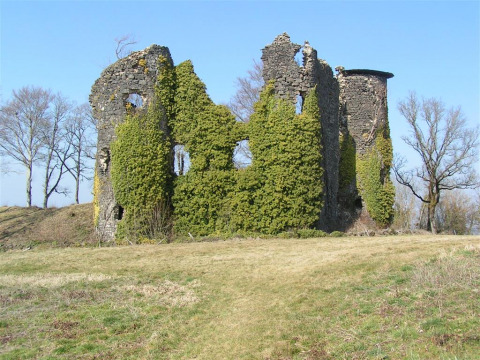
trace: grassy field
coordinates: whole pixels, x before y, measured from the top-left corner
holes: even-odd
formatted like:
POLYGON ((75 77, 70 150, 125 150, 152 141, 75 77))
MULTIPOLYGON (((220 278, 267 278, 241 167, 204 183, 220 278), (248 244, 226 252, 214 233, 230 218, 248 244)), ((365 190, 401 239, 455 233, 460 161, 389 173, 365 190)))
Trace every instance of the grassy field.
POLYGON ((456 236, 393 236, 389 237, 355 237, 308 239, 254 239, 199 243, 100 248, 80 248, 17 250, 0 253, 0 359, 478 359, 480 352, 480 237, 456 236))

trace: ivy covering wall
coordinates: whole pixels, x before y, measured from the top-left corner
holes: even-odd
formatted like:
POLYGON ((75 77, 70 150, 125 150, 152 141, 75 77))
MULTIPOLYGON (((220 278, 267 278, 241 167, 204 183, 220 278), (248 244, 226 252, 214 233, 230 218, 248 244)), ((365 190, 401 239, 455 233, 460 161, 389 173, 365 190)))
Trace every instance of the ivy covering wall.
POLYGON ((294 104, 275 97, 273 83, 269 83, 263 91, 248 125, 249 143, 253 158, 252 166, 238 171, 235 197, 232 201, 232 227, 238 229, 273 234, 292 229, 311 228, 316 225, 323 205, 323 175, 321 151, 321 133, 317 95, 315 89, 306 96, 301 114, 296 114, 294 104))
POLYGON ((126 116, 125 121, 115 128, 116 139, 111 145, 111 178, 116 200, 123 210, 123 216, 118 224, 116 236, 117 240, 133 242, 142 242, 165 237, 168 225, 169 206, 172 189, 172 178, 170 162, 170 154, 171 144, 168 135, 162 127, 162 123, 166 122, 165 110, 156 99, 149 107, 146 112, 131 113, 126 116))
POLYGON ((190 167, 188 172, 176 179, 173 199, 175 224, 175 231, 180 234, 206 235, 222 231, 228 221, 225 217, 225 213, 229 206, 230 199, 233 195, 235 179, 235 171, 232 159, 238 136, 237 129, 239 125, 226 106, 215 105, 207 95, 205 86, 195 73, 190 60, 176 66, 176 108, 175 117, 172 122, 172 132, 176 143, 183 144, 190 157, 190 167))
MULTIPOLYGON (((273 82, 266 84, 248 124, 239 123, 225 106, 215 105, 209 97, 204 84, 195 73, 191 61, 186 61, 175 67, 161 56, 154 98, 145 111, 129 110, 124 121, 115 130, 116 139, 111 146, 111 175, 115 198, 124 211, 117 230, 117 239, 152 239, 172 228, 175 234, 199 236, 243 231, 276 234, 290 230, 311 229, 317 226, 323 206, 324 177, 320 115, 316 88, 306 94, 301 114, 297 114, 293 103, 276 97, 273 82), (238 141, 249 139, 249 145, 253 158, 251 165, 242 169, 234 169, 233 153, 238 141), (182 144, 190 157, 190 169, 184 174, 176 176, 173 171, 174 147, 182 144)), ((340 188, 349 186, 356 178, 360 193, 372 218, 382 225, 389 224, 393 215, 393 187, 388 177, 392 156, 391 141, 385 129, 379 129, 375 144, 364 156, 356 155, 353 139, 348 136, 340 138, 341 155, 340 166, 340 188)))
POLYGON ((356 152, 354 139, 351 135, 347 133, 348 134, 340 134, 339 138, 340 150, 339 175, 339 191, 342 192, 348 191, 349 188, 354 184, 356 176, 356 152))
POLYGON ((392 145, 387 126, 377 129, 377 134, 374 145, 365 155, 357 154, 356 158, 357 178, 357 183, 360 194, 366 205, 368 213, 377 224, 381 226, 386 226, 392 222, 394 213, 393 204, 394 204, 395 190, 389 176, 392 163, 393 155, 392 145))

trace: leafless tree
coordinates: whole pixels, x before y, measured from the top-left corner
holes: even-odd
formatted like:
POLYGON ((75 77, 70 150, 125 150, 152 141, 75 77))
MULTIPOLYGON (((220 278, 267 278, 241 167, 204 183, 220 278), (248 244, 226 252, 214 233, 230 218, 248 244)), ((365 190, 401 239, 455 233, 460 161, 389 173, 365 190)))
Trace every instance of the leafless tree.
POLYGON ((80 182, 85 179, 87 180, 91 179, 90 174, 93 169, 91 162, 95 157, 95 148, 96 136, 94 119, 92 115, 90 105, 86 103, 74 108, 72 114, 67 121, 65 126, 66 136, 66 140, 71 148, 71 155, 66 165, 68 171, 75 181, 75 202, 79 204, 79 192, 80 182))
POLYGON ((410 135, 402 137, 403 141, 417 153, 421 161, 421 165, 410 170, 404 170, 406 162, 405 158, 397 158, 393 167, 396 178, 399 183, 408 187, 416 197, 422 201, 427 206, 427 230, 436 233, 436 209, 442 193, 449 190, 474 188, 479 185, 478 178, 473 166, 478 160, 479 128, 468 128, 466 121, 461 112, 460 108, 452 108, 447 110, 442 102, 436 99, 424 99, 420 101, 415 94, 411 93, 406 100, 399 102, 398 109, 407 121, 410 129, 410 135), (418 179, 423 186, 420 190, 414 185, 414 179, 418 179))
POLYGON ((69 116, 73 106, 62 94, 57 94, 53 96, 50 106, 50 113, 48 125, 44 128, 42 136, 44 144, 43 157, 43 163, 45 172, 43 190, 43 207, 47 209, 50 196, 54 193, 62 194, 66 196, 68 193, 68 189, 60 186, 60 182, 68 170, 66 166, 66 162, 72 155, 70 150, 71 146, 66 138, 65 123, 69 116))
POLYGON ((254 105, 259 99, 259 94, 264 84, 262 75, 263 67, 262 63, 254 60, 252 69, 248 70, 248 75, 244 77, 237 77, 236 83, 237 91, 231 100, 227 105, 239 121, 247 123, 254 110, 254 105))
POLYGON ((115 51, 117 59, 120 59, 128 56, 132 51, 128 49, 133 45, 137 44, 138 40, 135 40, 134 36, 130 34, 128 34, 114 39, 116 43, 116 49, 115 51))
POLYGON ((394 218, 393 227, 400 231, 405 232, 410 232, 414 230, 417 226, 419 218, 419 211, 418 200, 407 187, 403 186, 397 182, 395 182, 395 195, 394 212, 395 210, 394 218))
MULTIPOLYGON (((247 76, 237 78, 236 83, 237 90, 235 94, 227 105, 238 121, 241 122, 248 123, 250 118, 254 111, 254 105, 259 99, 259 94, 263 87, 264 83, 262 74, 263 70, 263 64, 253 59, 253 67, 247 72, 247 76)), ((237 168, 242 168, 248 166, 251 162, 252 156, 247 141, 240 141, 235 149, 234 158, 234 163, 237 168)))
POLYGON ((32 206, 32 183, 33 165, 40 160, 42 154, 41 151, 44 146, 43 135, 49 123, 49 106, 53 96, 49 90, 45 90, 39 87, 24 87, 17 91, 13 90, 12 99, 0 108, 0 155, 8 157, 14 161, 24 166, 26 170, 26 185, 27 205, 32 206))

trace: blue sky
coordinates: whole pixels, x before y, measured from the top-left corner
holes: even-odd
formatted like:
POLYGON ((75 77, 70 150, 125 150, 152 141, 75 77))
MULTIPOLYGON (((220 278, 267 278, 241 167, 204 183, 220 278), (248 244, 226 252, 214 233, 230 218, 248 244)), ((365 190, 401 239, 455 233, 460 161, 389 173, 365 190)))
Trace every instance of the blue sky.
MULTIPOLYGON (((246 74, 254 59, 260 60, 261 49, 281 33, 288 32, 293 42, 302 44, 306 39, 333 68, 339 65, 349 68, 366 68, 392 72, 396 76, 388 81, 389 115, 394 151, 410 155, 400 138, 407 133, 407 128, 396 108, 398 102, 414 89, 420 96, 441 98, 448 106, 461 106, 471 126, 480 123, 480 24, 480 2, 476 1, 270 1, 0 1, 1 34, 0 51, 0 101, 8 101, 13 90, 30 84, 58 91, 79 103, 86 102, 92 85, 103 69, 115 60, 115 38, 131 33, 139 41, 132 50, 140 50, 154 43, 168 47, 176 64, 191 58, 198 76, 206 83, 208 92, 216 103, 227 102, 235 92, 235 79, 246 74)), ((0 205, 24 205, 26 201, 24 190, 24 175, 1 175, 0 205)), ((41 204, 41 172, 34 173, 34 204, 41 204)), ((58 206, 72 203, 73 198, 53 197, 49 203, 58 206)), ((80 201, 91 201, 90 184, 84 184, 80 201)))

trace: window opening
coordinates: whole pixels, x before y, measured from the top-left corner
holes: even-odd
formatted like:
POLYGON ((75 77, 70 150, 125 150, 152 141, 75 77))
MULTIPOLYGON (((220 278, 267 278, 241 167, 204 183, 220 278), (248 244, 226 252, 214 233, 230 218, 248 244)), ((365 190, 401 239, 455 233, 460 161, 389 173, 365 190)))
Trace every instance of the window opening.
POLYGON ((114 219, 118 220, 122 220, 124 212, 124 208, 122 206, 118 205, 116 205, 114 211, 114 219))
POLYGON ((301 51, 299 51, 295 54, 294 59, 295 61, 298 66, 303 67, 303 55, 301 51))
POLYGON ((128 111, 130 109, 134 109, 141 108, 143 105, 143 100, 142 96, 137 93, 132 93, 127 97, 125 105, 128 111))
POLYGON ((303 96, 299 94, 299 95, 296 96, 296 114, 300 114, 302 113, 303 103, 303 96))
POLYGON ((248 140, 243 140, 238 142, 234 150, 233 155, 233 160, 234 166, 238 169, 245 168, 251 165, 252 161, 252 153, 251 153, 248 140))
POLYGON ((358 197, 355 201, 355 207, 358 209, 362 209, 362 201, 361 197, 358 197))
POLYGON ((175 174, 180 175, 178 176, 183 175, 187 172, 188 172, 190 165, 190 158, 189 153, 185 150, 185 146, 180 144, 174 146, 174 170, 175 174))

